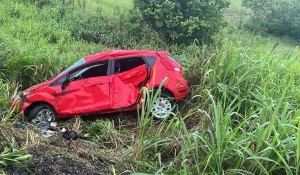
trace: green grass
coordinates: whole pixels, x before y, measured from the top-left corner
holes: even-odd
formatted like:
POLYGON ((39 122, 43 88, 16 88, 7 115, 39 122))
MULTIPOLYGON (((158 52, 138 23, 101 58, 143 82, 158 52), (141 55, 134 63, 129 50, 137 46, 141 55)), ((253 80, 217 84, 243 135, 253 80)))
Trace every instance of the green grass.
POLYGON ((0 148, 3 149, 0 153, 0 172, 4 173, 3 172, 2 168, 5 167, 15 165, 23 166, 31 161, 32 155, 26 153, 26 151, 25 147, 21 148, 19 148, 18 144, 15 139, 14 137, 13 137, 5 130, 3 125, 1 123, 1 125, 0 132, 1 130, 0 139, 0 148))
MULTIPOLYGON (((151 174, 291 174, 299 174, 300 158, 300 140, 299 119, 300 95, 299 90, 300 80, 299 47, 288 38, 278 38, 266 35, 254 36, 251 31, 246 31, 241 24, 247 22, 241 16, 249 14, 240 5, 240 1, 233 1, 226 14, 231 13, 228 19, 234 20, 216 37, 215 45, 200 47, 195 43, 185 47, 181 46, 172 46, 166 47, 177 60, 185 66, 185 76, 189 83, 190 91, 189 97, 180 104, 174 116, 168 120, 159 122, 153 120, 151 113, 147 109, 151 107, 157 95, 149 92, 147 88, 143 88, 143 93, 148 94, 149 100, 144 102, 146 107, 138 111, 138 119, 132 120, 121 113, 117 119, 104 120, 100 118, 93 122, 85 121, 75 124, 74 120, 68 120, 58 125, 62 126, 79 125, 78 133, 90 133, 89 138, 77 142, 90 143, 94 146, 92 150, 86 152, 92 156, 101 153, 104 158, 117 157, 113 163, 121 169, 128 172, 141 172, 151 174)), ((60 14, 57 8, 46 7, 42 10, 35 6, 23 5, 14 1, 4 0, 0 7, 0 48, 0 60, 9 60, 0 66, 2 78, 0 82, 0 93, 1 123, 10 126, 22 119, 12 120, 14 115, 10 108, 11 97, 18 91, 20 81, 35 83, 45 80, 56 74, 76 60, 84 56, 113 48, 105 45, 90 43, 72 38, 70 33, 58 24, 55 17, 60 14), (13 71, 8 72, 5 68, 12 70, 21 70, 30 75, 27 80, 17 79, 21 74, 13 71)), ((87 1, 85 13, 98 13, 101 7, 105 15, 110 16, 117 15, 114 10, 117 4, 120 11, 127 11, 132 5, 130 1, 91 1, 87 1)), ((17 152, 16 157, 12 156, 11 164, 22 164, 30 159, 26 152, 17 152)), ((38 142, 29 134, 24 134, 25 140, 24 146, 50 143, 45 139, 38 142)), ((136 45, 136 49, 156 49, 160 47, 153 45, 136 45)), ((82 1, 75 1, 76 10, 83 10, 82 1)), ((0 153, 0 163, 4 161, 3 157, 11 154, 0 153)), ((64 149, 60 150, 62 154, 77 154, 68 152, 64 149)), ((12 144, 12 135, 5 141, 12 144)), ((111 171, 116 171, 114 166, 111 171)))
POLYGON ((102 15, 110 17, 111 16, 118 16, 119 14, 123 14, 128 12, 133 6, 131 0, 76 0, 75 3, 75 9, 82 12, 87 13, 95 13, 102 14, 102 15), (84 4, 85 2, 85 6, 84 8, 84 4))
POLYGON ((296 46, 299 44, 288 37, 286 38, 276 37, 263 33, 259 36, 257 35, 253 35, 253 31, 246 30, 245 26, 250 20, 250 16, 252 13, 252 11, 242 6, 242 0, 231 0, 229 8, 225 10, 224 15, 225 18, 228 22, 228 27, 224 28, 221 34, 222 39, 225 36, 232 40, 236 42, 242 42, 243 44, 251 47, 260 48, 267 53, 267 52, 271 52, 281 57, 289 57, 295 53, 299 52, 299 50, 296 46))

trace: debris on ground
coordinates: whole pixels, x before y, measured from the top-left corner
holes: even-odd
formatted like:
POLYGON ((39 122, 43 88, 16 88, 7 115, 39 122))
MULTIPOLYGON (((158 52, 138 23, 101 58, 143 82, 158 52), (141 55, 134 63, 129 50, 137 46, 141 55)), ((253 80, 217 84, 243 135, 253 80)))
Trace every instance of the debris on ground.
POLYGON ((57 129, 56 127, 57 123, 55 122, 47 123, 49 122, 42 122, 38 123, 38 125, 40 129, 41 136, 46 138, 54 136, 57 131, 59 131, 58 127, 57 129))
POLYGON ((46 138, 51 137, 55 135, 55 131, 47 130, 42 130, 41 133, 42 136, 46 138))
POLYGON ((26 123, 17 123, 13 125, 15 126, 13 127, 18 128, 25 129, 26 127, 26 123))
POLYGON ((62 133, 62 137, 69 140, 73 140, 72 141, 77 139, 78 137, 78 136, 77 132, 73 131, 74 130, 68 131, 67 129, 63 128, 61 131, 62 133))
MULTIPOLYGON (((57 131, 60 131, 58 130, 60 129, 56 128, 57 124, 57 122, 50 122, 52 123, 45 122, 41 122, 36 124, 33 126, 37 126, 38 127, 38 131, 39 133, 35 135, 37 136, 36 137, 40 136, 39 135, 40 132, 40 134, 41 136, 46 138, 54 136, 57 131)), ((27 126, 31 126, 31 128, 35 128, 31 125, 29 124, 22 122, 24 123, 18 123, 14 124, 14 128, 19 128, 25 130, 27 126)))

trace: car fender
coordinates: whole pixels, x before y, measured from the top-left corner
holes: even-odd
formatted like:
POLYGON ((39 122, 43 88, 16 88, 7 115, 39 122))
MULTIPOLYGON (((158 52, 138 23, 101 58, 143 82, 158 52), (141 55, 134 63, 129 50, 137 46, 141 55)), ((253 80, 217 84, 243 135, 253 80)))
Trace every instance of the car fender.
POLYGON ((28 103, 32 104, 36 102, 45 102, 50 104, 55 110, 56 111, 58 111, 58 106, 59 108, 55 95, 52 95, 48 93, 38 92, 40 93, 36 93, 30 94, 26 96, 27 102, 30 102, 28 103))

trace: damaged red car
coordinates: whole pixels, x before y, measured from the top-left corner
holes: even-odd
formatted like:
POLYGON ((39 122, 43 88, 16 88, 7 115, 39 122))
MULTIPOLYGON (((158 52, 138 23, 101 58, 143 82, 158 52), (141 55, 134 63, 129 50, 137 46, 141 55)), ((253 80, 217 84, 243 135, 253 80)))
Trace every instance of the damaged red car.
POLYGON ((153 90, 157 89, 162 81, 167 77, 169 79, 162 86, 162 90, 159 97, 155 101, 151 110, 152 114, 155 119, 165 119, 173 109, 173 105, 187 96, 188 92, 188 88, 187 83, 183 76, 182 70, 182 66, 178 63, 169 55, 168 51, 127 50, 111 50, 84 57, 75 63, 51 80, 41 83, 24 90, 20 96, 15 98, 13 105, 14 109, 22 111, 24 115, 32 122, 48 122, 55 121, 60 118, 66 118, 74 116, 79 116, 91 114, 136 110, 143 96, 140 89, 145 86, 153 90))

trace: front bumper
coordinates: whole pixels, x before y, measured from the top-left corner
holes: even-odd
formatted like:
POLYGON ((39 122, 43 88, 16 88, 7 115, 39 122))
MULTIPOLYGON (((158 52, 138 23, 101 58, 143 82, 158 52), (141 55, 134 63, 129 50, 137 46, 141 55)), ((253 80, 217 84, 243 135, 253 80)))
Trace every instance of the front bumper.
POLYGON ((27 99, 24 97, 16 96, 13 101, 13 102, 11 106, 12 109, 17 112, 21 112, 25 110, 26 106, 24 104, 26 103, 27 99))

